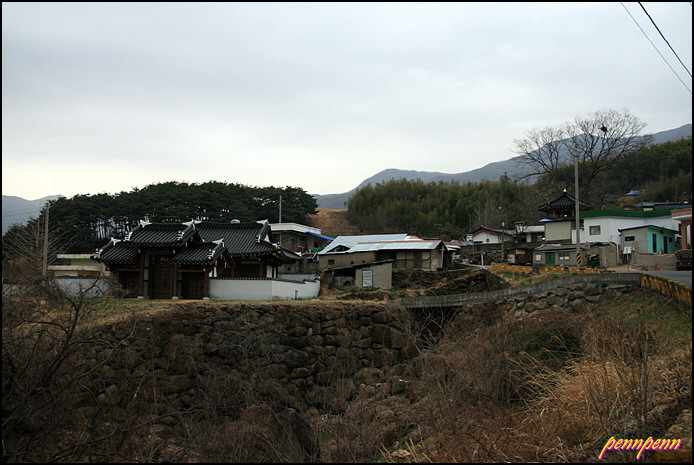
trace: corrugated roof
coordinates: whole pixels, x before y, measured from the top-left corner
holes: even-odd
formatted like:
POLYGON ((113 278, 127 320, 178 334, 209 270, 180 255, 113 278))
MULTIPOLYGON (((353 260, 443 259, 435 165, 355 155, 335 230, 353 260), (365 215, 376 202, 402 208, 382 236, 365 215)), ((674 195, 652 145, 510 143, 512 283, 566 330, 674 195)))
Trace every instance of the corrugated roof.
POLYGON ((328 253, 332 250, 341 246, 350 248, 361 242, 378 242, 387 241, 404 240, 408 238, 408 234, 381 234, 379 235, 373 235, 339 236, 332 241, 328 246, 318 253, 320 255, 328 253))
POLYGON ((435 249, 442 244, 442 240, 415 240, 413 241, 410 240, 406 241, 393 241, 371 242, 359 243, 344 253, 351 253, 371 251, 394 250, 431 250, 435 249))

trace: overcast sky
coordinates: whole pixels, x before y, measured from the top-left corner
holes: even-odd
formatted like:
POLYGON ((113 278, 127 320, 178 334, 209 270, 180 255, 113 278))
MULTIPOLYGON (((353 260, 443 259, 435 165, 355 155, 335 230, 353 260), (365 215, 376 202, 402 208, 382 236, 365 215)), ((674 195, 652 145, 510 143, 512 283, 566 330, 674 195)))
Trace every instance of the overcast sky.
POLYGON ((638 3, 210 3, 36 3, 2 3, 2 193, 32 200, 50 195, 115 193, 166 181, 200 183, 212 180, 254 186, 299 187, 311 194, 343 193, 385 168, 460 173, 514 157, 513 142, 533 129, 558 125, 603 109, 626 110, 646 123, 647 134, 676 128, 692 121, 692 80, 685 67, 692 71, 692 7, 690 3, 641 3, 684 64, 680 63, 638 3))

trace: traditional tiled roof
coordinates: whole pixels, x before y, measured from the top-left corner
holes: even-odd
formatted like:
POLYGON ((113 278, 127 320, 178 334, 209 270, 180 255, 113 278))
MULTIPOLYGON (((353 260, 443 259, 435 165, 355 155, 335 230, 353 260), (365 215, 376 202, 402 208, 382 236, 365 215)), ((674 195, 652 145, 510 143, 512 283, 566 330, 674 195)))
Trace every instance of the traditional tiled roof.
POLYGON ((182 223, 151 223, 143 221, 125 237, 125 241, 137 246, 178 246, 186 243, 195 233, 195 227, 194 222, 182 223))
POLYGON ((203 241, 214 241, 222 239, 226 248, 231 255, 264 254, 273 253, 277 251, 279 247, 269 241, 270 225, 266 222, 221 223, 217 222, 204 221, 196 224, 196 228, 203 241))
POLYGON ((188 244, 185 248, 181 250, 172 258, 172 262, 187 264, 208 264, 212 263, 220 257, 226 251, 223 240, 219 240, 220 241, 195 243, 188 244))
POLYGON ((111 239, 108 244, 96 252, 91 258, 96 261, 111 264, 135 264, 139 254, 138 248, 121 240, 115 239, 111 239))
MULTIPOLYGON (((571 196, 565 189, 562 194, 558 197, 540 206, 538 210, 545 211, 557 209, 563 209, 563 210, 575 208, 576 200, 573 196, 571 196)), ((580 208, 593 208, 590 204, 579 200, 580 208)))
POLYGON ((172 260, 174 262, 190 264, 199 264, 212 263, 224 253, 237 256, 265 255, 281 261, 292 261, 301 260, 300 256, 269 241, 270 227, 268 222, 227 223, 204 221, 191 221, 186 223, 153 223, 143 222, 130 232, 123 241, 119 241, 114 239, 92 256, 94 260, 110 264, 135 264, 142 247, 176 247, 176 253, 172 260))

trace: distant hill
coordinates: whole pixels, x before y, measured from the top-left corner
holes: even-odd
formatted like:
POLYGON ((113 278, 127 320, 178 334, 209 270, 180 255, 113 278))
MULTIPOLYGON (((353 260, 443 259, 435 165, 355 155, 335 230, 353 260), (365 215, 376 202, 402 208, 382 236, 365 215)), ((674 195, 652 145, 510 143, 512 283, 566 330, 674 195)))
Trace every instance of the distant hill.
POLYGON ((46 202, 62 197, 62 195, 49 196, 34 200, 28 200, 15 196, 2 195, 2 234, 4 235, 11 225, 18 223, 23 225, 27 223, 30 218, 35 218, 39 216, 41 209, 46 202))
MULTIPOLYGON (((350 197, 359 189, 369 184, 374 185, 392 180, 402 179, 415 180, 420 179, 425 183, 442 181, 447 182, 455 181, 462 184, 466 182, 480 182, 484 180, 497 181, 504 173, 513 179, 524 174, 523 168, 518 162, 520 157, 517 156, 505 161, 489 163, 481 168, 465 172, 452 174, 447 173, 392 169, 386 169, 364 180, 356 187, 350 191, 339 194, 313 195, 319 208, 334 209, 346 209, 350 197)), ((653 134, 653 144, 658 144, 673 141, 692 136, 692 124, 687 124, 678 128, 664 131, 653 134)))

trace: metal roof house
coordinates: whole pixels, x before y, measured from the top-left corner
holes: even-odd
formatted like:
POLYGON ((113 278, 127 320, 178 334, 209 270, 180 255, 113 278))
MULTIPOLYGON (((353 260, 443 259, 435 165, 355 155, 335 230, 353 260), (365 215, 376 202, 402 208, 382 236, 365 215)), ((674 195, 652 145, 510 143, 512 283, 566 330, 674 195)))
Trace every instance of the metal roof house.
POLYGON ((494 229, 481 226, 468 235, 473 239, 469 242, 478 243, 488 243, 499 244, 503 241, 507 241, 512 239, 514 231, 494 229))
POLYGON ((653 224, 645 225, 619 229, 622 239, 624 247, 631 247, 630 253, 665 254, 673 254, 677 249, 675 238, 678 231, 653 224))
POLYGON ((151 223, 143 221, 121 240, 113 239, 93 255, 92 260, 106 264, 112 274, 114 282, 122 290, 139 298, 170 299, 259 300, 271 300, 275 298, 310 298, 318 295, 317 289, 308 291, 297 284, 296 289, 283 285, 288 290, 275 292, 275 281, 281 281, 278 270, 281 264, 301 260, 300 256, 271 242, 269 238, 271 230, 268 221, 223 223, 207 221, 192 221, 184 223, 151 223))
POLYGON ((271 238, 275 243, 279 243, 282 247, 299 254, 314 253, 320 251, 333 241, 333 237, 328 236, 321 234, 321 229, 296 223, 270 223, 271 231, 271 238))
POLYGON ((435 271, 444 267, 444 259, 447 249, 442 240, 424 240, 418 237, 405 234, 388 234, 384 235, 339 236, 327 247, 318 253, 320 269, 322 270, 392 260, 394 270, 414 269, 429 271, 435 271))

